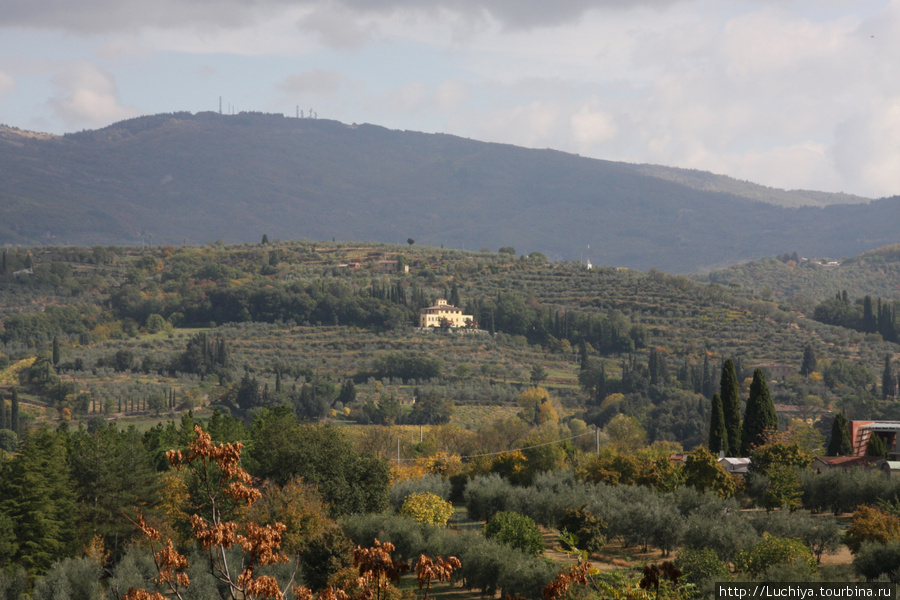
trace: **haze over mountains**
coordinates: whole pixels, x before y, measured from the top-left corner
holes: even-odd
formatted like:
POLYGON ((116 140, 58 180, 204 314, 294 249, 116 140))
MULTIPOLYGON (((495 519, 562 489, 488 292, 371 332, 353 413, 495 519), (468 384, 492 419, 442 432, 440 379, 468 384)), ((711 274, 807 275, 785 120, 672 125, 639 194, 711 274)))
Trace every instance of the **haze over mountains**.
POLYGON ((565 153, 478 142, 449 135, 387 130, 381 127, 253 113, 234 115, 176 113, 137 118, 97 130, 56 137, 0 127, 0 244, 197 244, 218 239, 228 242, 258 242, 260 238, 369 240, 402 243, 411 238, 422 244, 469 249, 513 247, 520 253, 540 251, 552 259, 589 258, 593 263, 677 272, 702 271, 795 250, 806 256, 845 257, 896 242, 900 196, 873 201, 848 195, 776 190, 702 172, 589 159, 565 153))

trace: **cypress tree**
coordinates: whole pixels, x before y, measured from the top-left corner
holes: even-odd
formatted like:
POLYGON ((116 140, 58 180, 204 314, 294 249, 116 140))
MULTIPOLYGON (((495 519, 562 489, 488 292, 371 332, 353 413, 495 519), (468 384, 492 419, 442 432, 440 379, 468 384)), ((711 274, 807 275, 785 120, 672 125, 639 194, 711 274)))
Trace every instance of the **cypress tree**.
POLYGON ((739 387, 733 359, 728 359, 723 363, 722 376, 720 382, 720 396, 722 403, 728 446, 727 455, 732 456, 739 456, 741 447, 741 427, 740 404, 739 387))
POLYGON ((875 312, 874 312, 872 300, 871 296, 867 295, 864 298, 863 304, 862 331, 869 333, 874 333, 877 329, 877 321, 875 312))
POLYGON ((817 358, 811 344, 807 344, 804 350, 800 373, 807 377, 817 368, 817 358))
POLYGON ((741 456, 747 456, 754 447, 764 443, 765 433, 767 429, 777 429, 778 423, 773 401, 766 380, 764 371, 760 369, 755 370, 745 413, 741 437, 741 456))
POLYGON ((897 382, 893 372, 891 357, 890 355, 886 355, 882 379, 882 396, 884 400, 895 398, 896 392, 897 382))
POLYGON ((12 388, 11 402, 10 421, 9 420, 11 430, 18 434, 20 433, 19 424, 19 402, 16 388, 12 388))
POLYGON ((714 386, 713 375, 709 363, 709 357, 708 353, 704 353, 703 369, 702 376, 702 392, 704 396, 709 397, 714 393, 714 386))
POLYGON ((852 454, 852 446, 849 431, 848 422, 844 414, 841 413, 836 415, 833 421, 831 435, 827 450, 827 456, 848 456, 852 454))
POLYGON ((709 436, 709 451, 717 456, 721 451, 728 451, 728 445, 727 432, 725 424, 723 405, 720 394, 717 393, 713 395, 712 403, 709 436))
POLYGON ((58 336, 54 335, 52 342, 52 363, 55 367, 59 364, 60 358, 60 348, 58 336))
POLYGON ((1 393, 0 395, 0 429, 11 429, 8 422, 8 415, 6 407, 6 402, 1 393))

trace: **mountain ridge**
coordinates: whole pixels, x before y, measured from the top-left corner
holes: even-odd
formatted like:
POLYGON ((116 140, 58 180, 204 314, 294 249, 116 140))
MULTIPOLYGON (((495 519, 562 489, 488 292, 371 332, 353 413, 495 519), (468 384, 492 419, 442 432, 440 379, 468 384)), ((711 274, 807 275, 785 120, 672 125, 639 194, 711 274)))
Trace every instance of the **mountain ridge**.
POLYGON ((174 113, 130 119, 101 129, 48 137, 3 130, 0 139, 0 244, 69 244, 200 243, 216 239, 232 242, 258 241, 262 234, 285 239, 351 239, 395 242, 414 239, 427 244, 466 248, 513 246, 520 251, 539 251, 554 259, 575 259, 587 253, 593 263, 681 272, 703 271, 791 250, 822 256, 849 256, 897 241, 887 222, 900 214, 900 198, 812 207, 785 208, 736 194, 699 189, 640 171, 644 166, 582 157, 562 152, 475 141, 451 135, 390 130, 381 126, 265 114, 174 113))

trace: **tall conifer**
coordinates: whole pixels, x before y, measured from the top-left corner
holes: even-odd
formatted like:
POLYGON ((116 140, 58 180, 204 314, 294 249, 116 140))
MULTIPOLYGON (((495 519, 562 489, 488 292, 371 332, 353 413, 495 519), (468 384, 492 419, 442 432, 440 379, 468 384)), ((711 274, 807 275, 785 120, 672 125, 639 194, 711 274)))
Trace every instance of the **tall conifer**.
POLYGON ((766 429, 777 429, 778 423, 773 401, 766 380, 764 371, 760 369, 755 369, 744 418, 741 436, 741 456, 748 456, 751 450, 764 442, 766 429))
POLYGON ((739 456, 741 445, 741 421, 739 387, 733 359, 727 359, 723 364, 720 386, 720 397, 722 402, 728 446, 727 455, 732 456, 739 456))
POLYGON ((827 456, 848 456, 852 454, 852 446, 849 431, 848 422, 844 414, 841 413, 836 415, 833 421, 831 435, 827 451, 827 456))
POLYGON ((713 454, 718 455, 720 451, 728 451, 728 441, 723 406, 720 394, 716 393, 713 397, 712 402, 709 437, 709 449, 713 454))
POLYGON ((817 358, 811 344, 807 344, 804 350, 800 373, 808 377, 817 367, 817 358))
POLYGON ((893 370, 891 358, 889 354, 885 356, 884 363, 884 367, 882 377, 882 396, 885 400, 894 398, 896 394, 897 382, 893 370))
POLYGON ((11 402, 10 419, 9 423, 10 423, 9 429, 18 434, 20 433, 19 424, 19 402, 16 388, 12 388, 11 402))

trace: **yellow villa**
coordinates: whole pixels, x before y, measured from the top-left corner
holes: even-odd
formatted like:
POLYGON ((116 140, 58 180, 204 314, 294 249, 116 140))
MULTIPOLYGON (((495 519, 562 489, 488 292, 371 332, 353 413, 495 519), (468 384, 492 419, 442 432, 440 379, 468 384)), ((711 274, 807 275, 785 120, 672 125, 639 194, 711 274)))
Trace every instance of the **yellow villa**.
POLYGON ((424 309, 420 312, 419 321, 419 327, 423 328, 430 327, 441 327, 442 323, 452 328, 457 328, 470 326, 474 321, 472 315, 463 315, 461 309, 449 304, 445 299, 438 299, 436 305, 424 309))

